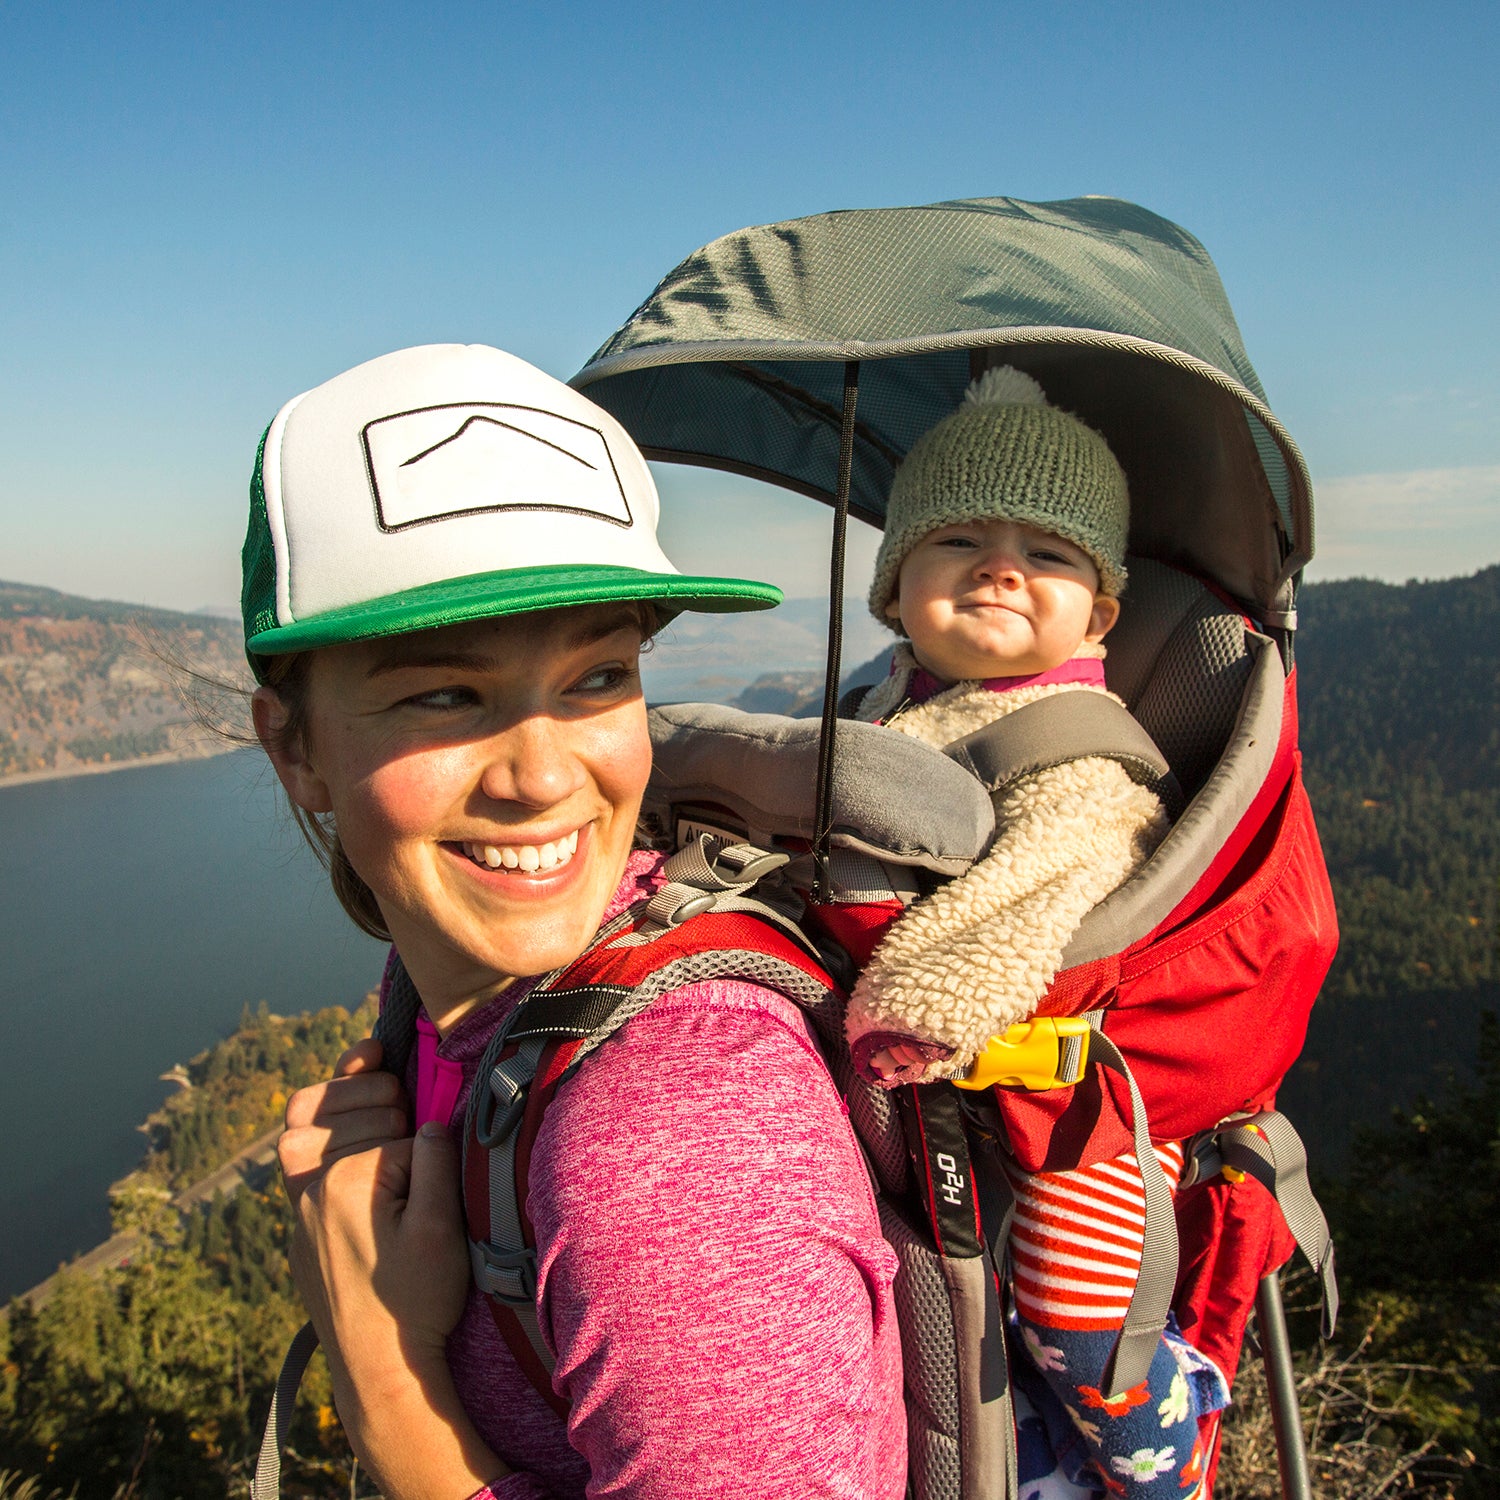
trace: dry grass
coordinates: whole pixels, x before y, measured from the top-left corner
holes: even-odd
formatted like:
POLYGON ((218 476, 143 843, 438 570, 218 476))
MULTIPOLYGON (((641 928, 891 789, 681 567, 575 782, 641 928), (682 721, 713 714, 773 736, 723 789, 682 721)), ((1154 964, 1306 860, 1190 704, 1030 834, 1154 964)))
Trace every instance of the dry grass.
MULTIPOLYGON (((1297 1357, 1297 1386, 1304 1430, 1307 1436, 1311 1487, 1315 1500, 1385 1500, 1396 1496, 1454 1500, 1477 1467, 1472 1452, 1455 1457, 1439 1450, 1435 1435, 1413 1438, 1412 1386, 1419 1376, 1436 1372, 1424 1367, 1369 1359, 1370 1333, 1349 1353, 1325 1345, 1297 1357)), ((1268 1390, 1257 1356, 1247 1348, 1235 1386, 1236 1401, 1226 1418, 1222 1459, 1215 1488, 1216 1500, 1282 1500, 1268 1390)))

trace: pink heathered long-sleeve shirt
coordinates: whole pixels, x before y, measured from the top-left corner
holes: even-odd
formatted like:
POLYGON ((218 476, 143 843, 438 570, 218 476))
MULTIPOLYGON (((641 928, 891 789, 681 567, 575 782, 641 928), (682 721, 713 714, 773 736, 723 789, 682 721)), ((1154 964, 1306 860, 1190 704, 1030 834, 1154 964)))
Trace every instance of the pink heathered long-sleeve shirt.
MULTIPOLYGON (((447 1353, 463 1404, 485 1440, 515 1473, 494 1483, 494 1500, 610 1496, 641 1500, 791 1500, 814 1496, 893 1500, 904 1491, 906 1456, 899 1340, 891 1289, 897 1259, 880 1234, 870 1183, 843 1106, 799 1010, 782 996, 746 982, 692 984, 661 998, 601 1047, 557 1093, 534 1145, 528 1206, 537 1236, 540 1321, 557 1354, 555 1386, 573 1408, 565 1424, 539 1397, 496 1332, 483 1298, 473 1289, 447 1353)), ((494 1028, 520 998, 515 986, 444 1038, 436 1057, 464 1072, 450 1124, 458 1132, 475 1067, 494 1028)), ((659 885, 659 855, 633 855, 608 916, 659 885)), ((419 1085, 415 1055, 408 1083, 412 1098, 431 1091, 419 1085)))

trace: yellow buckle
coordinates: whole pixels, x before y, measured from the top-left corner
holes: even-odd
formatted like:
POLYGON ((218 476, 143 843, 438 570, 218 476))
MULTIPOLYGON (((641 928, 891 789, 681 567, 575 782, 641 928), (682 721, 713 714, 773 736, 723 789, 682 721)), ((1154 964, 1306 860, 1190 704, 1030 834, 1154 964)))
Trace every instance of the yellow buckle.
POLYGON ((964 1077, 951 1079, 957 1088, 976 1091, 996 1086, 1042 1091, 1076 1084, 1083 1076, 1088 1060, 1090 1026, 1084 1017, 1049 1016, 1015 1024, 988 1042, 964 1077))

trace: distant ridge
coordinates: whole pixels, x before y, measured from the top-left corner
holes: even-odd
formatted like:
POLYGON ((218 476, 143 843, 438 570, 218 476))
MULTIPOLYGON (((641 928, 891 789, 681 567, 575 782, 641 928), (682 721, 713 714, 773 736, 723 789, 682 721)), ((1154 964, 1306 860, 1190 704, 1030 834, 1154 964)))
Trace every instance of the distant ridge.
POLYGON ((116 601, 93 600, 39 585, 0 581, 0 784, 18 777, 61 776, 148 760, 185 758, 223 750, 226 742, 199 729, 182 698, 189 670, 226 683, 240 683, 246 674, 238 621, 116 601))

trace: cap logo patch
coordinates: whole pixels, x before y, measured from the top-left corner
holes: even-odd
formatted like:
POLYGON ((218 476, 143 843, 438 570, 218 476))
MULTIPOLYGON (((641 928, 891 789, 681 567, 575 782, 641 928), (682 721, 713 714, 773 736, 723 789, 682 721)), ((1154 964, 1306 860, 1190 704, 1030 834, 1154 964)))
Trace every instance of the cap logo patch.
POLYGON ((545 411, 500 403, 463 403, 418 409, 375 419, 362 430, 366 463, 381 529, 388 532, 465 515, 513 509, 576 512, 630 527, 632 515, 605 438, 596 427, 545 411))

